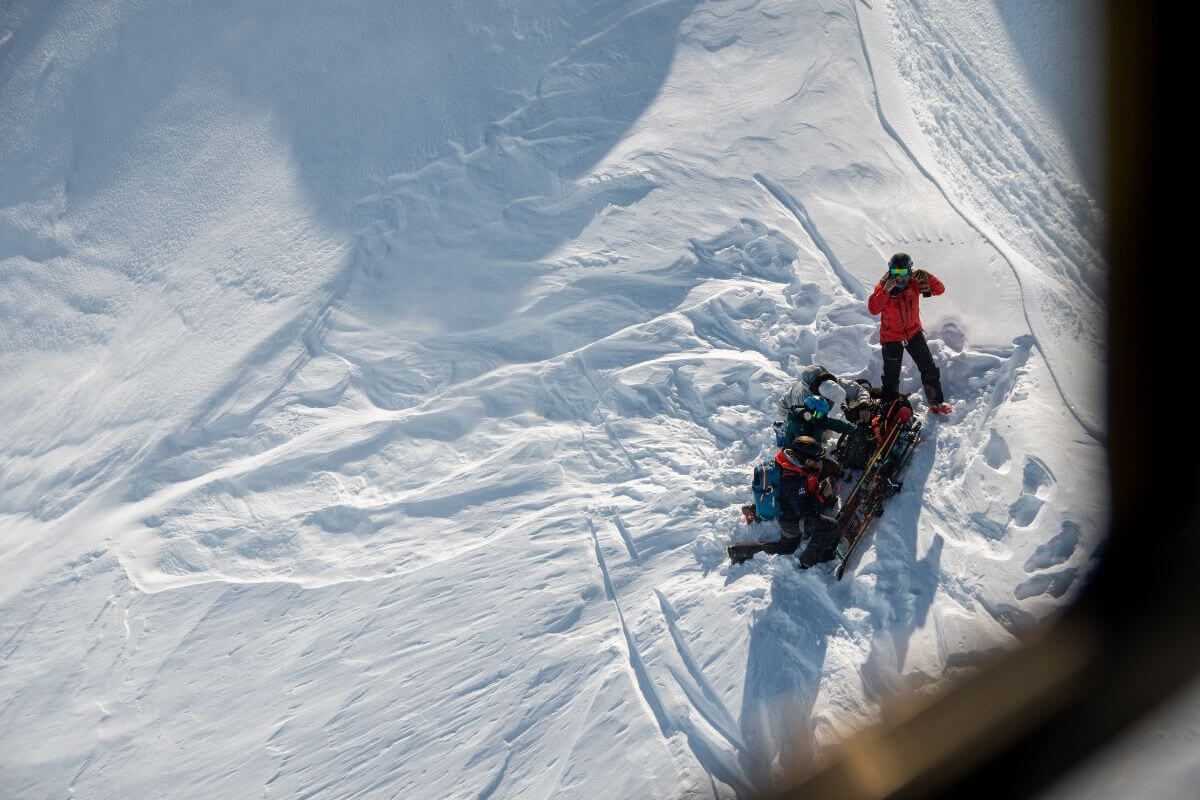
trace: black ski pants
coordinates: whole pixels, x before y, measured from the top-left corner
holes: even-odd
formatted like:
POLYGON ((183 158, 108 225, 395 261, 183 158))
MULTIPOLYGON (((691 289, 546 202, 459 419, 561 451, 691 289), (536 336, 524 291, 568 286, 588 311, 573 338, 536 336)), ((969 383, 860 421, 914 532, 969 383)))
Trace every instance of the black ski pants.
POLYGON ((940 380, 940 371, 936 366, 923 333, 919 332, 905 342, 897 341, 885 342, 881 344, 883 359, 882 392, 885 401, 897 398, 903 354, 906 349, 919 369, 926 399, 930 405, 938 405, 944 401, 940 380))
POLYGON ((761 540, 734 544, 729 549, 729 554, 734 564, 750 559, 757 551, 773 554, 793 554, 808 534, 808 543, 798 558, 799 567, 806 568, 834 558, 840 538, 838 525, 835 518, 823 514, 806 518, 803 533, 797 519, 780 519, 781 538, 777 540, 761 540))
POLYGON ((759 540, 736 543, 728 547, 728 553, 733 563, 740 563, 751 558, 758 552, 765 552, 771 554, 789 554, 794 553, 801 543, 802 538, 798 531, 785 531, 781 523, 781 538, 777 540, 759 540))

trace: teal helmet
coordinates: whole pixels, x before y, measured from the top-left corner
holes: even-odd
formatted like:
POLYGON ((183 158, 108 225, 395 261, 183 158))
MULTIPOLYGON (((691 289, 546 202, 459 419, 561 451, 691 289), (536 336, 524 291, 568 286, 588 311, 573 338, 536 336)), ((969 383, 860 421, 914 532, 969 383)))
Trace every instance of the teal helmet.
POLYGON ((832 407, 830 401, 825 397, 818 395, 810 395, 804 399, 803 404, 811 418, 820 418, 828 414, 832 407))

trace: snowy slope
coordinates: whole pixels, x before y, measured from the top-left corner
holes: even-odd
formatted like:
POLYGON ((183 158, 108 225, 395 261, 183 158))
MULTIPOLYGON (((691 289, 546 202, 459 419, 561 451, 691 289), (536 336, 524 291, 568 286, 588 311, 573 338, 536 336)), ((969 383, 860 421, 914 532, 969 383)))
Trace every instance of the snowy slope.
POLYGON ((846 732, 875 718, 898 690, 932 691, 1061 607, 1086 576, 1105 518, 1095 289, 1100 222, 1050 124, 1032 121, 1019 68, 1008 58, 979 89, 976 38, 955 38, 970 14, 955 5, 760 0, 363 4, 353 16, 310 2, 201 12, 184 4, 113 2, 15 5, 0 15, 0 105, 20 111, 0 118, 0 371, 6 383, 0 425, 0 784, 13 797, 540 797, 727 796, 774 781, 846 732), (881 359, 865 298, 893 251, 905 249, 949 286, 922 311, 955 415, 931 424, 905 485, 844 581, 764 556, 730 569, 723 546, 753 533, 737 521, 752 462, 769 453, 773 401, 807 363, 878 381, 881 359), (941 56, 945 80, 920 63, 941 56))

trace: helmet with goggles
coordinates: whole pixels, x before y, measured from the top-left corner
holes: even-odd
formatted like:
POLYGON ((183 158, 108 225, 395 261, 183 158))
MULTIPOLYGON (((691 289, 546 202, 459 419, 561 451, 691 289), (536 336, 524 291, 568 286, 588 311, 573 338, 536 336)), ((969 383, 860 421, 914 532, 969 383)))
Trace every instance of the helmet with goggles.
POLYGON ((810 395, 804 399, 803 404, 805 411, 804 415, 806 419, 818 419, 828 414, 831 409, 831 404, 825 397, 814 395, 810 395))
POLYGON ((895 253, 888 262, 889 272, 892 276, 900 277, 906 276, 910 273, 913 264, 911 256, 905 253, 895 253))

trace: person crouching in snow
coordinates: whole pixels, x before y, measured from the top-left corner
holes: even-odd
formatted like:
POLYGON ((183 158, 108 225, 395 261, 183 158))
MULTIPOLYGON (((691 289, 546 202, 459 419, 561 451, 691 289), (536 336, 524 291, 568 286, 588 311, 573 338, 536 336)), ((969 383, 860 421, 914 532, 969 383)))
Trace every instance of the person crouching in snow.
POLYGON ((839 434, 855 432, 855 424, 829 416, 832 410, 831 402, 824 397, 811 395, 804 399, 803 405, 793 407, 789 410, 784 435, 784 441, 794 441, 797 436, 809 436, 823 443, 824 431, 831 430, 839 434))
POLYGON ((853 432, 854 425, 834 417, 849 398, 852 402, 867 393, 859 383, 852 381, 844 383, 818 363, 802 369, 800 376, 779 401, 779 411, 786 421, 782 435, 782 441, 791 443, 798 436, 810 436, 821 442, 824 430, 832 430, 840 434, 853 432))
POLYGON ((906 253, 897 253, 890 259, 888 272, 878 283, 868 301, 868 309, 871 314, 881 316, 880 337, 883 359, 882 389, 884 402, 897 398, 903 353, 906 349, 919 369, 926 398, 932 413, 947 414, 953 409, 944 399, 940 381, 940 372, 935 364, 924 336, 919 314, 919 298, 941 295, 946 290, 941 281, 925 270, 913 270, 912 258, 906 253))
POLYGON ((886 402, 868 395, 846 404, 846 419, 855 424, 855 431, 839 443, 838 457, 842 466, 854 470, 863 469, 894 426, 908 421, 913 414, 911 405, 904 394, 890 401, 886 402))
POLYGON ((780 468, 779 492, 781 512, 779 519, 780 539, 736 543, 726 549, 732 563, 740 563, 752 557, 755 553, 790 554, 795 552, 807 534, 808 544, 798 558, 801 567, 805 568, 833 558, 840 535, 836 519, 837 503, 830 476, 840 472, 839 464, 826 458, 824 449, 817 440, 809 436, 797 436, 789 448, 781 448, 774 459, 780 468))
POLYGON ((857 399, 867 391, 857 381, 843 381, 819 364, 813 364, 803 369, 798 378, 779 401, 779 413, 785 417, 793 407, 802 406, 806 398, 813 395, 825 397, 835 412, 845 403, 857 399))

